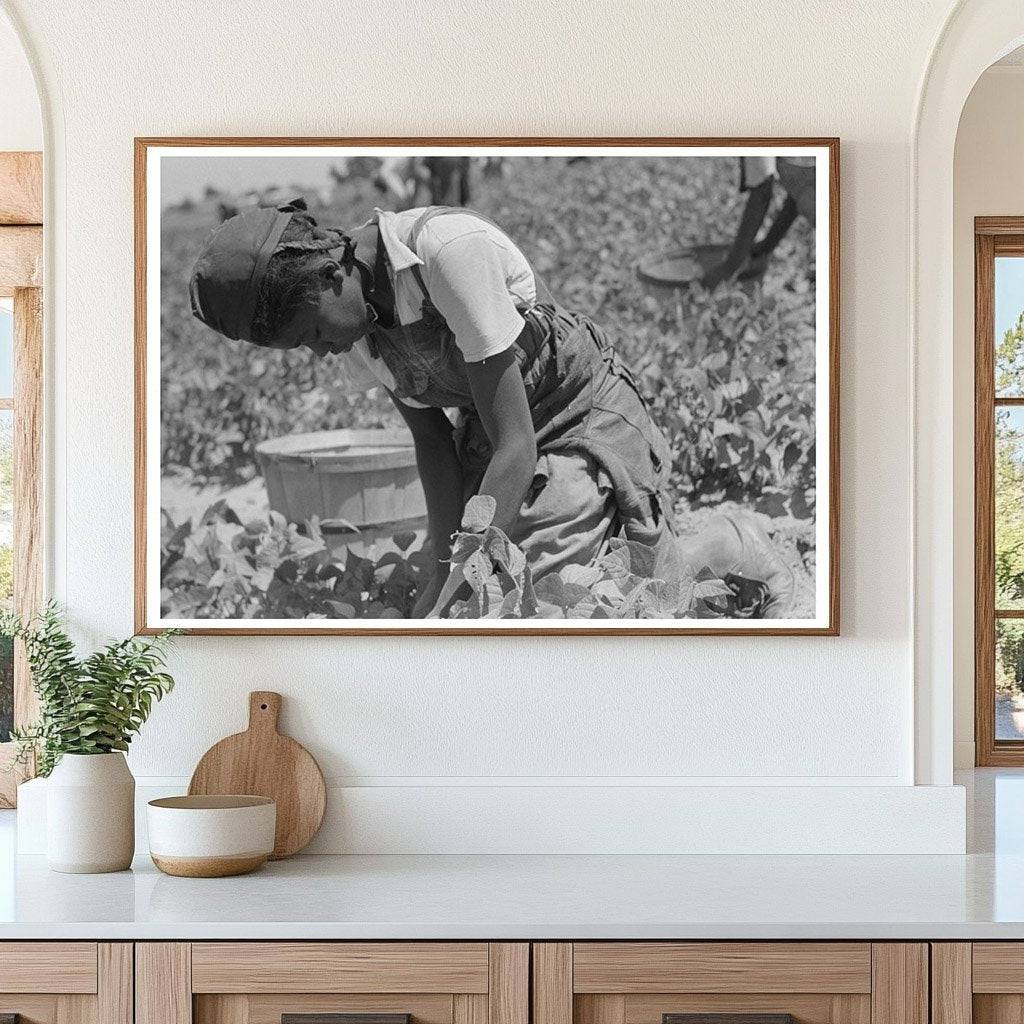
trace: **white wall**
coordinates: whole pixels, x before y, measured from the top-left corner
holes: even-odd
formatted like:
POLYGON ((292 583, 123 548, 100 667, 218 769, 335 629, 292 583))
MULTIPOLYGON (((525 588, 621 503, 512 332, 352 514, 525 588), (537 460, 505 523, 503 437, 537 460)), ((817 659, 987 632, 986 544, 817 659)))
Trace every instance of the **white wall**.
POLYGON ((955 545, 955 577, 965 583, 954 591, 955 637, 954 732, 957 767, 968 767, 974 764, 974 593, 971 584, 974 574, 974 275, 974 217, 989 215, 1024 215, 1024 64, 1005 64, 988 69, 977 82, 965 106, 957 135, 954 169, 955 374, 955 446, 954 487, 956 498, 955 545))
POLYGON ((0 10, 0 151, 40 151, 43 147, 43 129, 38 94, 25 53, 12 25, 4 13, 0 10))
POLYGON ((142 776, 179 779, 211 741, 240 725, 247 690, 273 687, 287 695, 286 726, 310 746, 335 784, 425 793, 425 804, 471 786, 534 786, 631 781, 700 785, 905 786, 913 782, 913 677, 911 661, 911 351, 907 328, 910 284, 908 164, 915 93, 947 6, 946 0, 899 5, 781 0, 567 5, 521 0, 500 6, 400 0, 386 7, 368 0, 295 6, 279 2, 139 6, 123 0, 60 6, 5 0, 23 26, 40 63, 54 116, 49 203, 52 367, 52 588, 84 631, 96 637, 132 628, 132 137, 136 135, 398 135, 402 134, 837 135, 843 139, 842 410, 842 637, 838 639, 185 639, 173 661, 179 686, 132 751, 133 768, 142 776))

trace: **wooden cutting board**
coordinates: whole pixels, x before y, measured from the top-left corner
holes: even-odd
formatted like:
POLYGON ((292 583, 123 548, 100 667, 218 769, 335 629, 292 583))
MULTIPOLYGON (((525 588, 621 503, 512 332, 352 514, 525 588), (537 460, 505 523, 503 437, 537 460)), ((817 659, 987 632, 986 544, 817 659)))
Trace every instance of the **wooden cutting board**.
POLYGON ((193 774, 188 791, 190 795, 231 794, 257 795, 274 799, 277 805, 277 818, 273 860, 293 855, 307 846, 319 829, 325 812, 326 792, 323 776, 315 759, 297 741, 281 734, 277 727, 283 699, 279 693, 260 691, 249 694, 249 723, 246 731, 229 736, 215 744, 200 760, 193 774))

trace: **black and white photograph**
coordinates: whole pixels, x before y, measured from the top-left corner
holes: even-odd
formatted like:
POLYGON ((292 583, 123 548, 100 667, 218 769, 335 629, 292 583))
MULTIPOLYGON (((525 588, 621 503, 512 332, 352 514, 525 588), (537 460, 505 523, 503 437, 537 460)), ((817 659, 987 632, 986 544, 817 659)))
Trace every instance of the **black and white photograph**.
POLYGON ((709 140, 707 144, 630 140, 553 144, 427 143, 137 139, 137 253, 138 609, 143 632, 176 627, 201 632, 836 633, 838 624, 836 413, 838 201, 835 140, 709 140))

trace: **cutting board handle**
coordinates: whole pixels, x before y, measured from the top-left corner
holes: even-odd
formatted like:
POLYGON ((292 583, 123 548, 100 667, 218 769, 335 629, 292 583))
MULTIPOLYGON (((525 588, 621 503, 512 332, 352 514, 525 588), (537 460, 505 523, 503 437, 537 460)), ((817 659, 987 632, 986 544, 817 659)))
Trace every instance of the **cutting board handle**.
POLYGON ((279 693, 268 691, 252 691, 249 696, 249 723, 248 728, 250 732, 277 732, 279 719, 283 699, 279 693))

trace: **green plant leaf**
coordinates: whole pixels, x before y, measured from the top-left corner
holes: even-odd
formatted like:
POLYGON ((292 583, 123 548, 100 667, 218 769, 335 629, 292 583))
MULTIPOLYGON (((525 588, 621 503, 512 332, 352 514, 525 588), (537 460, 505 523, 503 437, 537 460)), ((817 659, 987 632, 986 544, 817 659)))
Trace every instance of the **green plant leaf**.
POLYGON ((40 711, 38 721, 13 733, 17 749, 16 760, 25 761, 34 751, 40 775, 48 775, 65 753, 97 753, 127 749, 131 737, 148 718, 154 700, 159 700, 173 689, 173 678, 162 670, 167 647, 176 630, 151 638, 133 638, 112 642, 81 659, 76 656, 73 643, 63 627, 56 604, 50 603, 36 618, 24 623, 11 616, 0 617, 0 627, 23 640, 40 711))
POLYGON ((481 532, 491 525, 498 505, 491 495, 474 495, 467 501, 463 514, 462 529, 467 532, 481 532))
POLYGON ((477 594, 483 591, 493 571, 491 559, 481 549, 477 549, 468 556, 462 566, 462 570, 466 580, 477 594))

